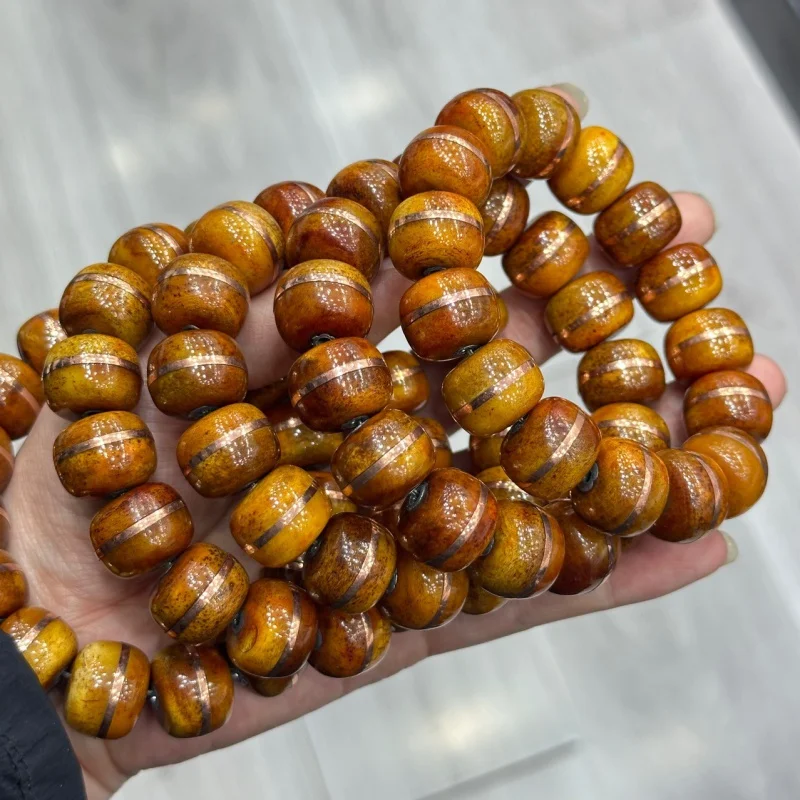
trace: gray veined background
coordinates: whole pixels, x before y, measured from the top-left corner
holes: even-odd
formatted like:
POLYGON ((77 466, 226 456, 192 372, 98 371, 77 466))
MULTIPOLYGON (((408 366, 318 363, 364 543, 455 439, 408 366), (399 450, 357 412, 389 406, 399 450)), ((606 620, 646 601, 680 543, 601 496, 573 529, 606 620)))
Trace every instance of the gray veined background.
MULTIPOLYGON (((796 242, 800 199, 800 149, 794 123, 762 64, 723 7, 711 0, 535 0, 394 2, 361 0, 196 2, 152 0, 5 0, 0 9, 0 347, 11 351, 17 325, 33 313, 56 304, 63 286, 77 269, 103 258, 116 235, 135 224, 161 219, 181 226, 218 201, 251 198, 268 183, 292 177, 325 186, 338 167, 362 157, 393 157, 450 96, 468 87, 488 85, 508 90, 570 79, 591 96, 590 120, 621 132, 637 159, 636 176, 706 193, 718 211, 719 231, 711 246, 728 280, 721 301, 745 315, 760 349, 781 359, 796 386, 800 267, 796 242)), ((668 800, 672 798, 794 798, 800 796, 797 743, 800 732, 800 538, 797 533, 798 405, 791 391, 767 447, 772 472, 766 497, 755 511, 726 525, 741 547, 740 560, 701 584, 652 603, 556 625, 431 661, 273 732, 193 763, 140 775, 121 792, 125 800, 234 796, 323 800, 528 797, 668 800)), ((545 366, 549 392, 574 396, 575 357, 565 357, 545 366)), ((663 333, 640 314, 628 331, 658 341, 663 333)), ((554 205, 544 186, 532 186, 534 213, 554 205)), ((487 271, 503 285, 498 266, 491 262, 487 271)))

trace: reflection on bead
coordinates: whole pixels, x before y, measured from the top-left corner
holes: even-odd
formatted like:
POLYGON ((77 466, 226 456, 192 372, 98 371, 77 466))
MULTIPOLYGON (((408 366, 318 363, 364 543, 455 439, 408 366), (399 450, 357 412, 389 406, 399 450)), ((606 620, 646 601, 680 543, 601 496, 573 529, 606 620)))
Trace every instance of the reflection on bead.
POLYGON ((516 500, 535 503, 533 496, 527 493, 509 478, 502 466, 498 465, 484 469, 478 473, 476 477, 486 486, 498 502, 502 500, 516 500))
MULTIPOLYGON (((0 495, 4 492, 9 485, 13 472, 15 461, 13 446, 9 437, 5 430, 0 427, 0 495)), ((3 547, 2 542, 0 542, 0 547, 3 547)))
POLYGON ((188 251, 187 233, 174 226, 166 223, 153 223, 136 227, 126 232, 115 241, 109 252, 108 261, 131 269, 146 281, 149 286, 153 287, 161 274, 172 261, 188 251))
POLYGON ((27 600, 28 592, 27 580, 20 566, 15 563, 11 555, 4 550, 0 548, 0 619, 7 617, 22 607, 27 600))
POLYGON ((356 512, 358 507, 344 495, 330 472, 312 471, 308 474, 310 474, 326 495, 331 504, 331 517, 341 513, 356 512))
POLYGON ((637 403, 621 402, 605 405, 595 411, 592 416, 603 437, 619 437, 635 441, 656 452, 669 447, 671 439, 669 428, 661 416, 649 407, 637 403))
POLYGON ((277 697, 285 691, 291 688, 296 684, 302 670, 293 675, 283 678, 262 678, 257 676, 247 675, 246 678, 248 683, 253 690, 260 695, 266 697, 277 697))
POLYGON ((505 176, 494 181, 487 200, 480 207, 485 233, 485 241, 484 256, 498 255, 509 250, 519 238, 526 225, 530 208, 529 194, 523 182, 513 176, 505 176))
POLYGON ((486 437, 481 437, 470 435, 469 440, 469 449, 473 471, 478 472, 500 465, 500 458, 502 443, 509 429, 505 429, 486 437))
POLYGON ((44 401, 44 396, 40 376, 26 363, 10 355, 0 354, 0 425, 13 440, 26 435, 34 423, 44 401))
POLYGON ((266 415, 271 423, 280 447, 280 456, 279 465, 289 464, 302 467, 309 467, 315 465, 324 465, 330 463, 334 453, 345 437, 341 432, 326 432, 313 430, 304 423, 290 404, 286 403, 266 410, 266 415))
POLYGON ((5 547, 7 543, 10 529, 10 516, 0 500, 0 548, 5 547))
POLYGON ((308 207, 325 196, 324 192, 314 185, 299 181, 285 181, 268 186, 255 198, 254 203, 264 209, 276 220, 285 236, 287 236, 292 224, 308 207))
POLYGON ((484 615, 493 612, 507 603, 508 599, 492 594, 481 586, 478 569, 474 566, 467 570, 469 581, 469 587, 467 597, 464 605, 462 609, 464 613, 472 615, 484 615))
POLYGON ((64 340, 67 336, 59 321, 58 309, 50 309, 32 317, 20 326, 17 336, 17 347, 21 358, 33 368, 37 373, 41 373, 47 353, 56 343, 64 340))
POLYGON ((392 397, 387 407, 401 410, 409 413, 419 410, 427 403, 430 392, 429 382, 426 373, 416 357, 404 350, 387 351, 382 354, 390 370, 392 382, 392 397))
POLYGON ((453 455, 452 450, 447 432, 439 421, 431 418, 421 417, 416 417, 418 423, 429 436, 433 444, 435 455, 435 468, 440 468, 452 466, 453 455))

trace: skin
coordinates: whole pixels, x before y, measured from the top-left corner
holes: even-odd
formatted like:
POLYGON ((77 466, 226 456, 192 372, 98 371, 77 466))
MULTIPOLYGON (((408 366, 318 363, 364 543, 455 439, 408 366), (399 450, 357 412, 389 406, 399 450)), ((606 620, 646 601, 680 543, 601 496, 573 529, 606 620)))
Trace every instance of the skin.
MULTIPOLYGON (((147 708, 131 734, 120 742, 94 740, 70 731, 91 800, 107 798, 140 769, 177 762, 232 744, 303 715, 358 688, 377 681, 435 654, 491 640, 541 624, 662 596, 709 575, 726 563, 727 543, 717 531, 690 545, 673 545, 648 537, 627 553, 610 580, 592 594, 576 597, 542 596, 531 601, 511 602, 486 617, 460 616, 443 630, 408 632, 396 637, 383 662, 368 674, 344 680, 329 679, 309 669, 302 677, 303 690, 290 691, 267 702, 255 693, 238 686, 232 717, 223 728, 199 739, 181 740, 168 738, 147 708)), ((150 617, 147 601, 155 579, 149 575, 121 582, 99 564, 88 541, 89 523, 99 504, 74 498, 64 492, 50 464, 52 441, 66 423, 45 407, 20 453, 12 482, 3 499, 14 523, 9 550, 28 576, 31 602, 55 611, 73 626, 81 646, 98 639, 124 640, 143 649, 150 656, 168 641, 150 617)), ((185 423, 157 412, 145 391, 137 411, 151 429, 158 444, 159 466, 153 478, 179 488, 197 524, 195 541, 208 540, 240 555, 228 532, 227 516, 231 500, 206 500, 187 488, 173 452, 185 423)), ((251 387, 262 386, 284 375, 297 355, 278 337, 272 313, 274 287, 257 296, 238 341, 251 368, 251 387)), ((503 294, 511 317, 503 336, 525 343, 539 365, 556 354, 557 348, 546 331, 541 315, 545 304, 512 290, 503 294)), ((397 299, 410 284, 386 262, 374 283, 375 323, 369 338, 376 344, 398 325, 397 299)), ((676 241, 708 242, 714 231, 714 215, 707 202, 695 194, 675 193, 684 223, 676 241)), ((686 439, 681 420, 681 403, 685 385, 672 384, 655 406, 671 427, 674 447, 686 439)), ((761 379, 776 407, 785 395, 785 379, 776 363, 758 355, 747 370, 761 379)), ((452 430, 452 421, 440 403, 432 399, 425 412, 452 430)), ((592 252, 584 269, 609 269, 609 261, 592 241, 592 252)), ((439 385, 448 365, 434 365, 427 370, 432 384, 439 385)), ((455 465, 469 469, 469 454, 455 456, 455 465)), ((143 360, 158 339, 154 336, 141 353, 143 360)), ((636 275, 617 272, 629 284, 636 275)), ((59 706, 62 700, 56 691, 52 698, 59 706)))

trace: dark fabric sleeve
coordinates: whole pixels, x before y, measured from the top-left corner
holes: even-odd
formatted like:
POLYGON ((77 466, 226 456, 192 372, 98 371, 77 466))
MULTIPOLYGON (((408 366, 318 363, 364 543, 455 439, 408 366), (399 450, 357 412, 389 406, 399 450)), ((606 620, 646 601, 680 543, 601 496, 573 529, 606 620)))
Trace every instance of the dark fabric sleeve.
POLYGON ((81 769, 60 719, 33 672, 18 652, 11 638, 0 631, 0 800, 83 800, 85 796, 81 769))

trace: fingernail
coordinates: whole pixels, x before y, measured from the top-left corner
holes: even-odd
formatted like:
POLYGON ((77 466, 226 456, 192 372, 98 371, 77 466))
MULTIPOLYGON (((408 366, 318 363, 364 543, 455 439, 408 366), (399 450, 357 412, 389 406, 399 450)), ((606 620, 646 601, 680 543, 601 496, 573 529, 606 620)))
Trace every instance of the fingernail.
POLYGON ((589 106, 589 100, 587 95, 577 86, 571 83, 561 83, 553 84, 552 88, 559 90, 570 97, 580 117, 582 120, 587 114, 589 106))
POLYGON ((727 551, 725 565, 730 564, 738 559, 739 551, 738 547, 734 539, 728 534, 722 531, 722 535, 725 542, 727 551))

